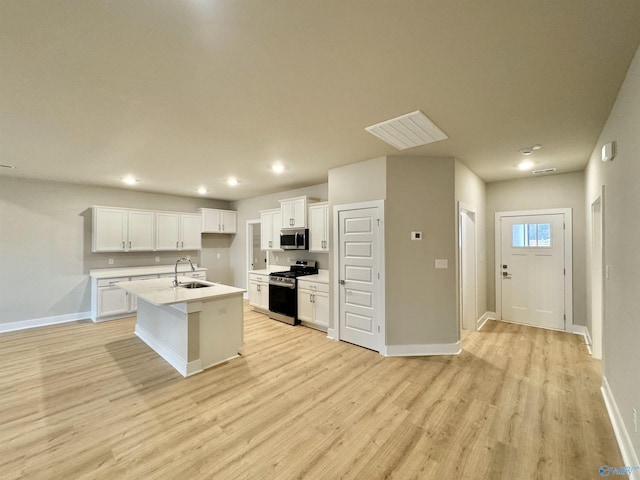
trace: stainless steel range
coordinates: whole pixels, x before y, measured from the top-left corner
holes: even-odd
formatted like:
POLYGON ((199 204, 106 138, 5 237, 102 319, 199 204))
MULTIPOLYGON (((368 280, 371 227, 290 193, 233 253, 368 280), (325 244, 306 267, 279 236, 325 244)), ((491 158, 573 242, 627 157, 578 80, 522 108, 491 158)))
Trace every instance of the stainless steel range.
POLYGON ((269 280, 269 314, 270 318, 294 325, 300 322, 297 317, 297 277, 302 276, 316 274, 318 273, 318 267, 317 262, 300 260, 291 266, 289 271, 271 273, 269 280))

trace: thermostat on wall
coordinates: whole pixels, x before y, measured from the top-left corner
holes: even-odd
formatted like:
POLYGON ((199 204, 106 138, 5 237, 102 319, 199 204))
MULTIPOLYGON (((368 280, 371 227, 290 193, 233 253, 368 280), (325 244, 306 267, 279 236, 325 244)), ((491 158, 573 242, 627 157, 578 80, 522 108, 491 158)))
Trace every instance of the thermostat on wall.
POLYGON ((411 240, 422 240, 422 232, 420 231, 415 231, 411 232, 411 240))

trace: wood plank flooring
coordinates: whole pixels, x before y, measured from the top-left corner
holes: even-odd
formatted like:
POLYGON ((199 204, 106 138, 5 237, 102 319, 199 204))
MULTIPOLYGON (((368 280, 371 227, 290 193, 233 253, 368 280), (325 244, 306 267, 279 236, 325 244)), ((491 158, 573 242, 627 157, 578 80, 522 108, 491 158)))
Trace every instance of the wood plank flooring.
POLYGON ((102 323, 77 322, 0 335, 0 479, 437 479, 596 479, 601 464, 623 465, 601 396, 598 362, 590 358, 579 336, 499 322, 489 322, 483 331, 465 334, 461 356, 408 358, 386 358, 369 350, 327 339, 323 333, 303 327, 290 327, 245 308, 245 344, 242 357, 185 380, 133 334, 134 318, 102 323))

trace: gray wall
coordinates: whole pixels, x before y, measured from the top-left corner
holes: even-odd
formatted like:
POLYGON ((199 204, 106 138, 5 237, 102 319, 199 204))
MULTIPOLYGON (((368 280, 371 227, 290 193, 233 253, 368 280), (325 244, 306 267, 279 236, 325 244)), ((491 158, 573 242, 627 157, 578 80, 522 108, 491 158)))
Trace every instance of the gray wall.
MULTIPOLYGON (((124 190, 51 182, 38 181, 2 176, 0 182, 0 323, 20 321, 90 311, 89 269, 104 268, 172 264, 178 256, 179 252, 115 253, 91 253, 91 205, 99 205, 190 212, 194 213, 198 207, 227 208, 228 203, 203 199, 146 193, 124 190), (114 258, 114 265, 108 265, 108 258, 114 258), (161 258, 159 263, 154 262, 157 255, 161 258)), ((201 252, 185 252, 201 265, 210 269, 208 277, 216 278, 228 274, 227 249, 224 245, 229 239, 205 239, 206 248, 201 252), (221 253, 222 259, 217 260, 217 253, 221 253)))
POLYGON ((435 344, 456 343, 459 339, 456 315, 456 280, 455 199, 454 195, 455 177, 455 159, 449 158, 400 157, 387 157, 387 196, 385 208, 386 322, 388 345, 435 344), (435 259, 448 259, 448 269, 435 269, 435 259), (423 231, 423 241, 411 241, 410 231, 423 231))
MULTIPOLYGON (((486 238, 487 221, 486 210, 486 185, 481 179, 460 161, 456 159, 455 166, 455 191, 456 209, 459 201, 476 210, 476 238, 477 244, 476 267, 477 289, 476 303, 478 319, 487 311, 487 283, 486 238)), ((456 220, 456 238, 459 238, 459 222, 456 220)), ((459 266, 456 270, 457 275, 456 284, 459 285, 459 266)), ((457 257, 457 265, 459 265, 459 251, 456 251, 457 257)), ((457 304, 459 319, 459 297, 457 304)))
MULTIPOLYGON (((640 224, 637 220, 640 198, 640 48, 636 54, 609 118, 598 140, 586 170, 586 188, 584 205, 590 215, 590 204, 597 196, 601 186, 605 186, 604 210, 605 264, 610 267, 610 278, 604 281, 605 289, 605 313, 603 323, 603 374, 607 379, 637 455, 640 455, 640 432, 634 432, 632 412, 634 406, 640 413, 640 376, 638 372, 640 361, 640 255, 638 247, 640 236, 640 224), (599 160, 602 146, 611 141, 616 141, 617 154, 613 162, 603 163, 599 160)), ((590 221, 585 238, 590 243, 590 221)), ((590 308, 590 296, 586 302, 590 308)))
MULTIPOLYGON (((331 248, 329 254, 329 263, 333 269, 335 247, 333 243, 334 227, 333 210, 334 206, 378 200, 384 200, 386 196, 386 179, 387 173, 386 168, 387 162, 385 157, 382 157, 328 170, 329 221, 331 248)), ((334 308, 334 302, 330 301, 330 328, 334 328, 335 315, 334 308)), ((334 299, 334 282, 330 281, 330 298, 334 299)))
POLYGON ((586 325, 585 239, 584 172, 571 173, 528 178, 516 180, 491 183, 487 185, 487 273, 488 309, 495 312, 495 212, 561 208, 571 208, 573 221, 573 323, 579 325, 586 325))

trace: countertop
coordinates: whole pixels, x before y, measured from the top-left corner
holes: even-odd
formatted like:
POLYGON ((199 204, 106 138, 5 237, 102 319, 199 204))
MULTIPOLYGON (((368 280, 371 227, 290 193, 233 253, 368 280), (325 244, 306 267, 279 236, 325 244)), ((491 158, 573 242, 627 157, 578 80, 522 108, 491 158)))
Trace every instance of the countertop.
POLYGON ((290 267, 282 266, 273 266, 267 269, 254 270, 250 270, 249 273, 252 274, 269 275, 270 273, 275 272, 287 271, 291 268, 290 267))
MULTIPOLYGON (((185 303, 194 302, 243 294, 246 290, 221 284, 217 284, 210 282, 196 281, 199 283, 205 283, 212 286, 210 287, 191 289, 176 287, 172 287, 172 278, 161 278, 155 279, 128 281, 115 284, 140 298, 156 305, 169 305, 179 303, 185 303)), ((195 280, 191 277, 179 276, 178 282, 192 282, 195 280)))
MULTIPOLYGON (((98 269, 90 270, 89 275, 94 278, 110 278, 130 276, 147 275, 170 273, 174 273, 174 265, 153 265, 155 266, 132 267, 98 269)), ((186 264, 178 264, 178 272, 184 273, 185 272, 192 271, 190 265, 186 264)), ((202 267, 198 267, 194 263, 195 271, 206 271, 207 269, 202 267)))
POLYGON ((320 270, 318 274, 312 275, 307 275, 299 277, 298 278, 299 281, 308 281, 327 284, 329 283, 329 272, 326 270, 320 270))

